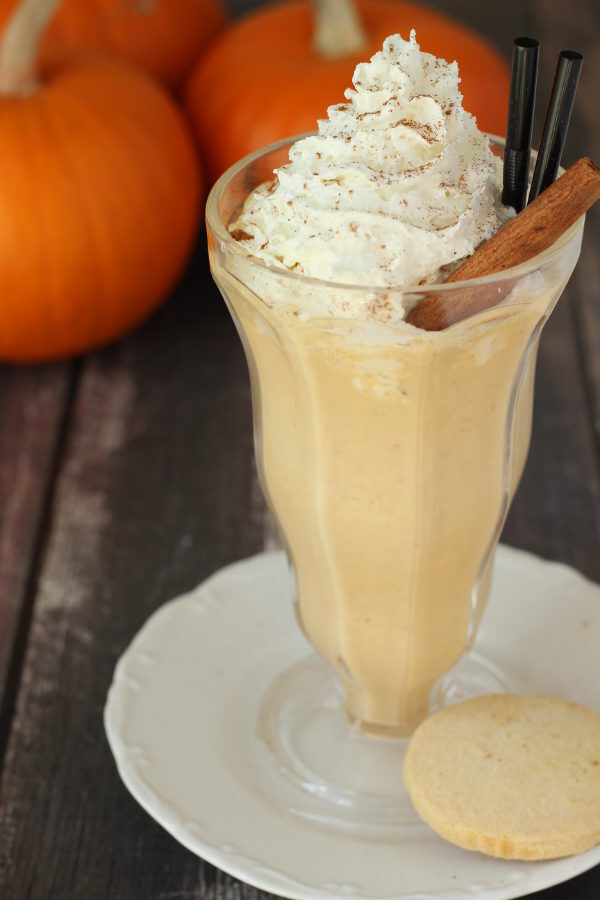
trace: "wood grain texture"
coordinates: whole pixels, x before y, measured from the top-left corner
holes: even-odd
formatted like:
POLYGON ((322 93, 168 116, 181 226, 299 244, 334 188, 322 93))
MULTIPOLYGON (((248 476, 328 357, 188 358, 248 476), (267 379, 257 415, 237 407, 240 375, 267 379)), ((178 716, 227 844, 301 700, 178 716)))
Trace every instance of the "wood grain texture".
POLYGON ((553 313, 543 334, 536 377, 536 391, 531 448, 523 479, 512 506, 503 536, 503 541, 522 547, 545 557, 569 563, 596 581, 600 581, 600 511, 598 466, 587 402, 586 387, 582 377, 573 322, 569 306, 571 291, 568 287, 566 293, 553 313))
MULTIPOLYGON (((600 82, 600 6, 593 0, 582 0, 573 9, 574 15, 566 15, 561 3, 535 0, 534 7, 542 40, 555 51, 559 42, 561 47, 586 47, 582 78, 571 123, 566 151, 568 163, 583 152, 600 159, 600 118, 598 108, 598 86, 600 82)), ((596 208, 588 213, 580 262, 571 282, 573 288, 572 303, 587 381, 596 439, 600 448, 600 252, 600 209, 596 208)))
POLYGON ((249 394, 245 362, 235 330, 215 290, 210 286, 202 249, 200 261, 167 309, 133 338, 88 360, 75 398, 36 601, 19 697, 0 787, 0 898, 150 898, 199 889, 207 897, 223 880, 179 846, 138 809, 119 782, 103 733, 101 713, 115 661, 149 613, 172 595, 190 588, 218 566, 261 549, 263 534, 262 507, 252 514, 256 501, 249 394))
POLYGON ((69 365, 57 365, 44 368, 24 369, 0 367, 0 760, 2 756, 6 729, 9 725, 13 693, 18 683, 21 660, 35 589, 35 572, 40 553, 43 524, 50 511, 55 463, 68 404, 69 387, 73 376, 73 367, 69 365))
MULTIPOLYGON (((166 308, 132 338, 85 361, 70 413, 56 485, 49 486, 42 473, 51 471, 65 384, 51 369, 11 372, 5 377, 31 379, 31 387, 0 388, 0 483, 14 510, 0 537, 10 536, 9 574, 0 583, 4 596, 10 590, 14 616, 21 614, 24 583, 37 587, 32 621, 0 787, 0 897, 21 900, 253 900, 269 896, 221 873, 183 849, 141 810, 119 781, 103 732, 101 713, 115 661, 152 609, 229 561, 257 551, 263 543, 268 526, 252 460, 252 435, 247 371, 237 336, 208 274, 202 244, 186 278, 166 308), (19 403, 29 396, 37 397, 37 414, 16 429, 28 438, 12 440, 9 424, 19 420, 19 403), (40 513, 51 499, 51 515, 40 513)), ((510 543, 571 564, 600 581, 600 490, 593 424, 600 416, 598 214, 589 215, 581 263, 542 338, 531 456, 504 535, 510 543)), ((566 45, 587 54, 566 153, 567 164, 585 153, 599 159, 597 106, 600 12, 595 0, 580 0, 566 13, 564 4, 550 0, 512 0, 496 5, 464 0, 442 0, 430 3, 468 22, 507 49, 516 33, 533 34, 542 40, 540 99, 548 95, 556 53, 566 45)), ((600 894, 600 868, 534 896, 544 900, 595 900, 600 894)), ((539 102, 535 138, 541 131, 539 102)))

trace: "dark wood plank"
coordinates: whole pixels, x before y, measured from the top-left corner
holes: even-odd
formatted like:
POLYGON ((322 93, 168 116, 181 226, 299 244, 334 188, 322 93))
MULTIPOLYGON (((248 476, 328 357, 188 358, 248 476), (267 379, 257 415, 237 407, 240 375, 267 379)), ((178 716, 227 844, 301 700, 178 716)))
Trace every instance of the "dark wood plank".
MULTIPOLYGON (((536 12, 542 39, 554 52, 563 47, 579 48, 588 42, 575 109, 572 119, 566 151, 567 163, 586 153, 596 161, 600 160, 600 131, 597 90, 600 83, 600 54, 598 50, 598 37, 600 33, 600 5, 592 0, 585 0, 577 4, 577 15, 565 17, 562 5, 536 0, 536 12)), ((588 388, 588 396, 597 442, 600 447, 600 255, 597 250, 600 245, 600 210, 597 206, 588 213, 581 258, 572 281, 573 291, 570 299, 581 349, 581 356, 588 388)))
MULTIPOLYGON (((600 445, 600 256, 597 251, 600 244, 600 210, 594 209, 588 215, 581 259, 573 278, 574 289, 572 299, 573 308, 581 350, 581 358, 588 387, 591 418, 598 448, 600 445)), ((600 158, 599 146, 594 158, 600 158)), ((600 84, 600 70, 597 77, 600 84)))
POLYGON ((600 580, 600 513, 598 468, 585 384, 583 379, 570 305, 574 291, 569 288, 553 313, 542 337, 536 383, 536 398, 531 449, 522 483, 516 495, 503 537, 505 541, 532 551, 542 556, 571 564, 595 580, 600 580))
MULTIPOLYGON (((569 562, 596 580, 600 579, 600 521, 598 460, 593 429, 592 407, 600 399, 600 369, 593 345, 596 328, 600 339, 600 320, 597 298, 600 287, 598 254, 600 210, 595 209, 588 217, 581 257, 573 277, 543 336, 537 384, 538 395, 547 396, 549 401, 537 403, 532 451, 523 484, 514 506, 507 533, 510 539, 539 553, 569 562), (550 443, 554 445, 553 455, 545 454, 537 448, 550 443)), ((593 50, 594 35, 600 33, 600 6, 589 1, 578 3, 576 15, 565 16, 563 5, 536 0, 530 6, 530 32, 541 41, 540 74, 538 92, 538 135, 541 127, 540 118, 550 91, 556 57, 562 48, 583 49, 585 62, 565 152, 566 165, 585 154, 600 158, 600 140, 598 135, 596 94, 600 76, 600 58, 593 50)))
POLYGON ((208 281, 204 249, 174 301, 133 338, 88 360, 75 399, 56 496, 52 527, 40 573, 38 594, 18 703, 1 783, 0 832, 0 896, 20 898, 145 898, 167 896, 207 896, 222 890, 223 878, 176 844, 137 807, 120 783, 103 734, 101 713, 115 661, 139 626, 157 606, 227 562, 259 550, 263 540, 262 502, 258 509, 253 467, 249 390, 242 350, 223 303, 208 281))
POLYGON ((55 463, 68 404, 69 387, 73 376, 73 365, 58 364, 44 367, 19 368, 6 366, 0 367, 0 759, 12 710, 12 697, 17 685, 35 589, 35 568, 45 520, 49 507, 55 463))

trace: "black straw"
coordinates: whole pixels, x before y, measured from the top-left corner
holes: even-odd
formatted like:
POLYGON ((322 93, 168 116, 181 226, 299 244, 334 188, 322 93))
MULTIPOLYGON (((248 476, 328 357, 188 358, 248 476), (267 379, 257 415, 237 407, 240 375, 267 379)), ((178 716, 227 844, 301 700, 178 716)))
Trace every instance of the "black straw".
POLYGON ((583 59, 582 54, 572 51, 561 51, 558 58, 555 76, 547 111, 539 150, 529 195, 529 203, 533 200, 556 180, 563 151, 583 59))
POLYGON ((526 204, 536 87, 539 45, 536 39, 525 37, 519 37, 514 40, 506 138, 504 156, 502 203, 514 207, 518 213, 524 208, 526 204))

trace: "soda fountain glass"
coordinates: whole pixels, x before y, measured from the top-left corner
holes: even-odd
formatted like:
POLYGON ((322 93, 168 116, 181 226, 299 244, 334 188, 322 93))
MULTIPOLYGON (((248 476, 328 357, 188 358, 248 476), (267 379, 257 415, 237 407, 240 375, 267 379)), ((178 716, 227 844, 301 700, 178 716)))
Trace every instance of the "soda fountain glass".
MULTIPOLYGON (((264 497, 278 526, 289 561, 297 622, 315 652, 280 676, 265 695, 257 730, 274 772, 292 791, 291 805, 310 817, 339 824, 396 825, 408 816, 399 773, 402 741, 431 710, 463 696, 512 688, 511 679, 490 661, 470 652, 489 591, 495 549, 526 460, 531 430, 535 362, 540 333, 579 258, 583 219, 546 252, 518 268, 481 279, 404 290, 327 282, 263 263, 227 232, 249 193, 286 162, 293 138, 253 154, 228 170, 213 187, 206 209, 211 272, 228 306, 244 347, 251 377, 256 461, 264 497), (449 301, 484 284, 498 284, 499 304, 437 333, 418 330, 393 315, 400 304, 408 308, 433 291, 444 293, 449 301)), ((502 143, 490 138, 494 152, 501 156, 502 143)))

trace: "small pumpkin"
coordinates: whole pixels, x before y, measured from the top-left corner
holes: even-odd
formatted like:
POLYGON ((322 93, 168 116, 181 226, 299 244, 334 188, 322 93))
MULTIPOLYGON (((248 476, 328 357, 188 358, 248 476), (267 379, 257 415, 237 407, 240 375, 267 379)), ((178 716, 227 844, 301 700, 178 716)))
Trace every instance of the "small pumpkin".
MULTIPOLYGON (((138 65, 156 77, 173 90, 181 85, 202 50, 225 24, 226 16, 221 0, 63 0, 43 39, 42 54, 52 54, 58 51, 81 49, 106 53, 138 65)), ((16 5, 15 0, 0 0, 0 29, 16 5)))
POLYGON ((193 242, 199 211, 201 180, 191 136, 180 112, 164 89, 140 71, 110 60, 71 61, 40 73, 36 65, 36 47, 57 0, 22 0, 6 29, 0 45, 0 160, 0 359, 7 361, 41 361, 79 353, 110 341, 140 322, 164 297, 180 273, 193 242))
POLYGON ((413 27, 422 49, 443 58, 458 61, 465 108, 474 113, 482 130, 501 134, 505 131, 510 74, 508 64, 490 43, 470 29, 438 12, 415 3, 396 0, 358 0, 355 8, 350 0, 291 0, 250 13, 233 24, 212 44, 193 72, 186 90, 186 104, 198 135, 209 178, 214 179, 238 158, 276 140, 313 129, 330 104, 341 101, 357 63, 369 59, 382 45, 388 34, 400 32, 406 39, 413 27))

